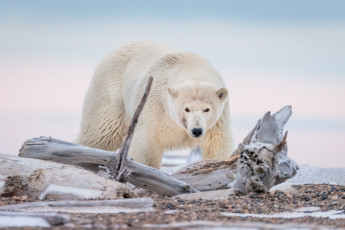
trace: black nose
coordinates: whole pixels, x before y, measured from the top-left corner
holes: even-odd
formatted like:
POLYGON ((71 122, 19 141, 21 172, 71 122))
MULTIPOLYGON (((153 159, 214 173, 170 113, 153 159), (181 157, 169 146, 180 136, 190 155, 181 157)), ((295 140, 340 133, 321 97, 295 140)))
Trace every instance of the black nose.
POLYGON ((203 129, 199 128, 195 128, 193 129, 192 130, 192 134, 196 137, 198 137, 202 135, 203 131, 203 129))

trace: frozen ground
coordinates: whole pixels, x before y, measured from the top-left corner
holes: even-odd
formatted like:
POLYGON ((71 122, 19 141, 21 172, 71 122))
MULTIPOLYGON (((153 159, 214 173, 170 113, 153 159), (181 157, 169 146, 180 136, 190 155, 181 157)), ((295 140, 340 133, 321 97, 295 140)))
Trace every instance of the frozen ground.
POLYGON ((41 227, 46 228, 50 227, 50 225, 47 221, 40 217, 25 217, 21 216, 17 217, 13 216, 0 216, 0 228, 4 228, 19 227, 41 227))

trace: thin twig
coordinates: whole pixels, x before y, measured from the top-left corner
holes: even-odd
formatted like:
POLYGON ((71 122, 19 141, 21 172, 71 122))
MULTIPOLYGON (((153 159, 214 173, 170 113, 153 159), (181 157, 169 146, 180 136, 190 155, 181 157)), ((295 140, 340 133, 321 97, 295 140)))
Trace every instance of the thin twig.
POLYGON ((130 173, 127 168, 127 160, 128 152, 130 145, 138 119, 143 108, 145 104, 152 85, 153 77, 151 76, 148 81, 144 94, 140 103, 135 113, 134 114, 129 127, 127 136, 123 142, 117 157, 116 163, 114 169, 114 177, 117 181, 122 182, 124 182, 130 173))

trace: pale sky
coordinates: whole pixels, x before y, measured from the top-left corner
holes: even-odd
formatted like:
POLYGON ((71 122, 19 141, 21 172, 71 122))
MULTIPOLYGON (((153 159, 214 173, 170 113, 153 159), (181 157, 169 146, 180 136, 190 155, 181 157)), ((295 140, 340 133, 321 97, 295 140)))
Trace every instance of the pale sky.
POLYGON ((0 1, 0 152, 15 155, 23 142, 29 138, 45 135, 73 142, 78 132, 83 99, 95 67, 106 54, 126 43, 143 40, 154 40, 182 50, 195 52, 209 59, 224 77, 229 90, 233 130, 237 144, 250 131, 260 117, 267 111, 275 112, 285 105, 293 105, 293 114, 287 126, 289 131, 288 144, 290 157, 299 163, 327 167, 345 167, 345 153, 343 149, 345 136, 345 1, 293 1, 200 1, 31 1, 0 1))

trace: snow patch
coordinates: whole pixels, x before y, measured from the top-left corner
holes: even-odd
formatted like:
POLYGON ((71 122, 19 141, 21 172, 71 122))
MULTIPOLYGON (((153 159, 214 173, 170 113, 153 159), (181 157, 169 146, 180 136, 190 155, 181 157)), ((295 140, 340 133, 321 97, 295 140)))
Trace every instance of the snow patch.
POLYGON ((277 190, 282 191, 288 193, 294 193, 292 192, 297 190, 293 188, 293 185, 300 185, 297 183, 292 183, 284 182, 284 183, 273 186, 273 187, 268 191, 273 192, 277 190))
POLYGON ((296 210, 296 212, 287 212, 271 214, 258 214, 230 213, 224 213, 226 212, 221 213, 222 215, 232 217, 246 217, 267 218, 279 218, 290 219, 294 218, 311 217, 319 218, 340 219, 345 219, 345 215, 343 210, 333 210, 322 212, 323 211, 314 212, 306 211, 302 212, 296 210))
POLYGON ((320 211, 321 209, 320 207, 312 206, 308 207, 302 207, 295 210, 297 212, 313 212, 320 211))
POLYGON ((177 156, 167 155, 163 157, 162 160, 161 164, 167 166, 177 166, 186 164, 187 158, 188 157, 182 156, 177 156))
POLYGON ((87 207, 89 206, 74 207, 68 206, 70 207, 62 207, 64 206, 56 207, 52 207, 46 206, 48 207, 35 207, 25 208, 25 211, 36 212, 48 212, 69 213, 98 213, 96 214, 103 213, 119 213, 148 212, 157 211, 153 208, 127 208, 121 207, 107 206, 87 207))
POLYGON ((0 191, 5 185, 5 181, 0 181, 0 191))
POLYGON ((210 230, 250 230, 273 229, 278 229, 287 230, 285 229, 294 230, 298 230, 325 229, 330 229, 328 228, 324 228, 314 225, 294 224, 295 223, 287 224, 271 224, 259 222, 253 222, 249 223, 237 222, 233 223, 219 222, 210 221, 194 220, 195 221, 179 222, 172 223, 166 224, 144 224, 143 226, 146 228, 155 229, 159 228, 160 229, 187 229, 210 230))
POLYGON ((102 196, 102 191, 98 190, 90 189, 84 189, 73 187, 67 186, 63 186, 52 184, 50 184, 46 189, 39 197, 40 201, 41 200, 45 199, 46 196, 51 194, 62 195, 66 194, 67 196, 68 194, 79 197, 82 199, 91 199, 100 198, 101 194, 102 196))
POLYGON ((302 165, 297 172, 297 173, 294 177, 289 179, 285 182, 295 184, 320 184, 327 183, 325 184, 345 185, 345 168, 325 168, 317 167, 306 165, 302 165))
POLYGON ((0 216, 0 227, 40 227, 49 228, 50 226, 50 224, 44 219, 40 217, 25 217, 5 216, 0 216))
POLYGON ((169 211, 165 211, 164 214, 175 214, 181 212, 178 210, 167 210, 169 211))

